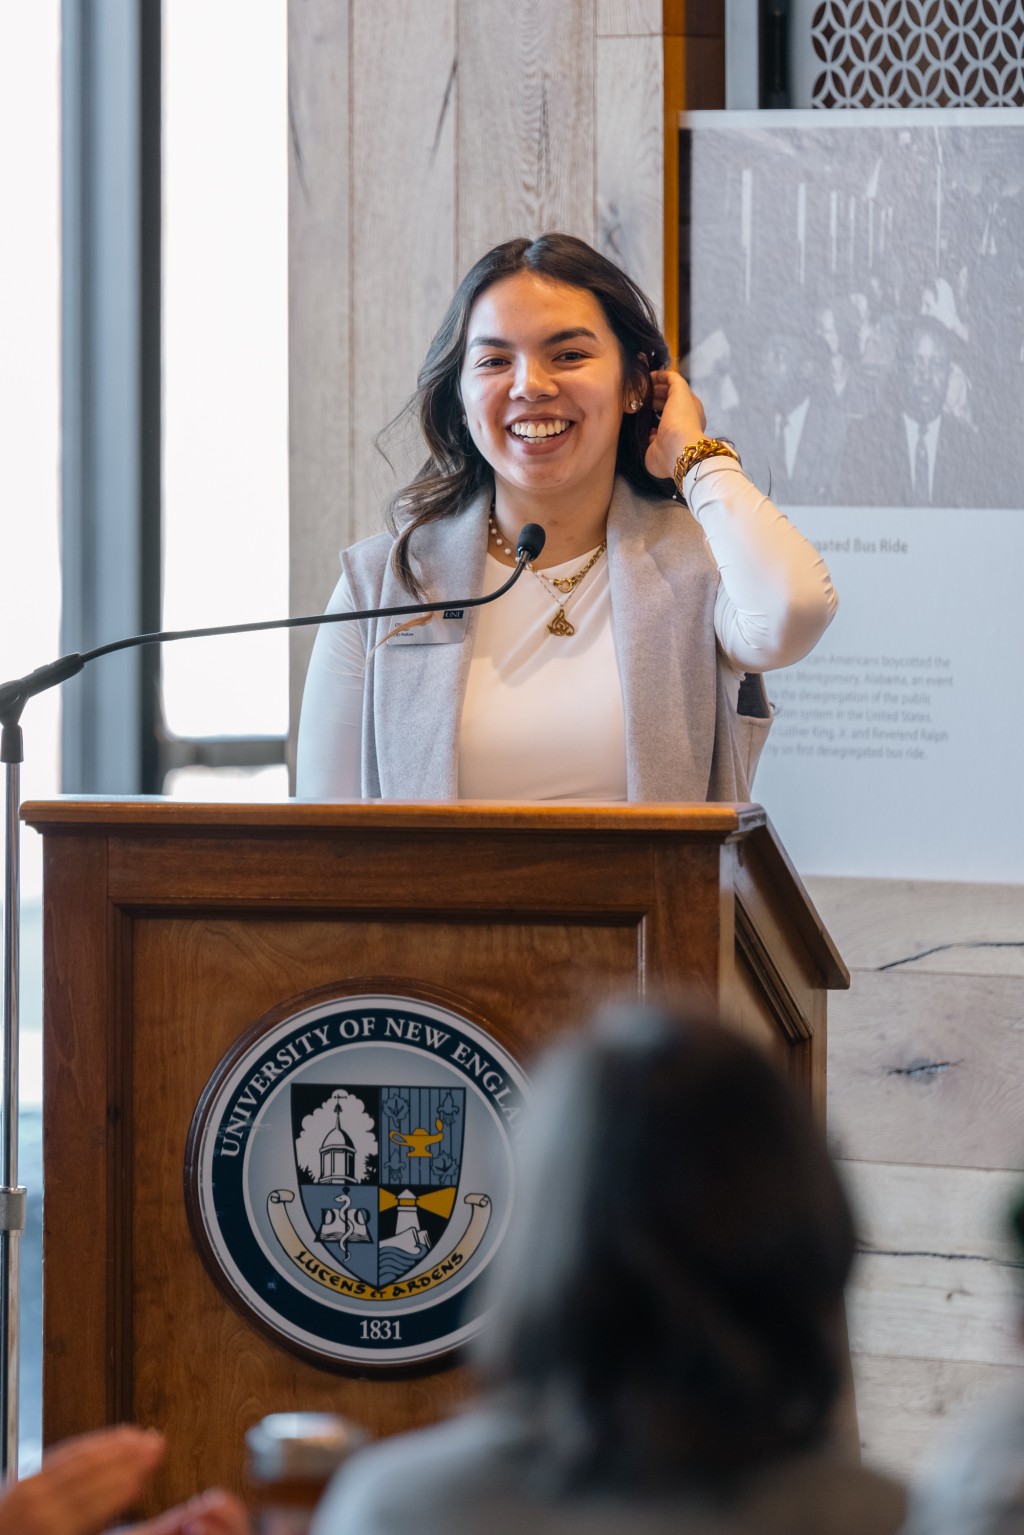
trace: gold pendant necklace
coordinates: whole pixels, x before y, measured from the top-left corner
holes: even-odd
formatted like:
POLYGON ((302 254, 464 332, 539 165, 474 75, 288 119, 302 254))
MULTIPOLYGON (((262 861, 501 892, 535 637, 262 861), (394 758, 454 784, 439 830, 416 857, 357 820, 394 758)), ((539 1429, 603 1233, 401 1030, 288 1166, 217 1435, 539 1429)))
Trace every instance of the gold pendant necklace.
POLYGON ((572 576, 557 578, 547 577, 530 567, 531 572, 556 604, 557 610, 554 618, 547 626, 548 632, 557 637, 569 637, 575 634, 575 628, 567 618, 562 598, 573 593, 606 550, 606 543, 602 542, 583 568, 572 576), (555 587, 560 595, 550 589, 555 587))
POLYGON ((561 637, 568 637, 575 634, 575 628, 567 619, 563 607, 559 605, 555 618, 547 625, 548 631, 553 635, 561 637))
MULTIPOLYGON (((548 632, 557 637, 571 637, 576 633, 576 629, 566 616, 563 599, 573 593, 606 550, 606 542, 602 542, 584 566, 573 575, 555 578, 546 576, 535 570, 531 563, 527 567, 558 607, 555 616, 547 626, 548 632), (552 587, 557 589, 558 596, 552 587)), ((512 555, 511 547, 505 547, 505 541, 496 525, 493 501, 488 523, 491 535, 507 556, 512 555)))
POLYGON ((574 575, 560 578, 540 577, 549 583, 564 595, 568 595, 574 590, 593 567, 606 549, 606 544, 602 542, 584 567, 574 575))

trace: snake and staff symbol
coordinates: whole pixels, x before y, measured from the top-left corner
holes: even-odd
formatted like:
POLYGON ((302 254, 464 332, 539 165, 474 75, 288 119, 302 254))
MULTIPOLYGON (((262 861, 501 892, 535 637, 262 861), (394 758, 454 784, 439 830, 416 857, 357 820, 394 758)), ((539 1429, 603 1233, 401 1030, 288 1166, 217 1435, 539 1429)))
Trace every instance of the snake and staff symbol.
POLYGON ((318 1236, 319 1241, 337 1243, 345 1260, 349 1258, 348 1246, 350 1242, 372 1243, 368 1212, 362 1209, 352 1209, 352 1199, 346 1194, 341 1194, 336 1197, 334 1204, 324 1209, 318 1236))

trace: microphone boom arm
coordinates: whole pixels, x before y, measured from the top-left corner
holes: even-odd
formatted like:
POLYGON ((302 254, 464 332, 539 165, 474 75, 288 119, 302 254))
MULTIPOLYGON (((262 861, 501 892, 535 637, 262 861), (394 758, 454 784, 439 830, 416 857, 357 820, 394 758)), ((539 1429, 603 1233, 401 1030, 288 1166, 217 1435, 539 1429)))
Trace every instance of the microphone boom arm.
POLYGON ((539 554, 544 542, 543 530, 531 524, 522 530, 517 547, 517 564, 507 581, 493 591, 477 597, 396 606, 380 609, 326 613, 281 619, 170 631, 156 631, 117 640, 81 653, 70 653, 23 676, 0 685, 0 727, 17 726, 23 709, 29 698, 48 690, 80 672, 88 663, 104 655, 149 644, 300 627, 381 617, 399 617, 486 605, 504 595, 519 578, 527 562, 539 554))
POLYGON ((151 632, 114 641, 82 653, 70 653, 0 686, 0 760, 5 766, 3 927, 0 1116, 0 1478, 16 1478, 18 1461, 20 1301, 20 1237, 25 1225, 26 1189, 17 1182, 18 1165, 20 918, 20 768, 24 753, 20 716, 28 700, 82 671, 89 662, 120 650, 172 641, 385 617, 389 618, 482 606, 504 595, 519 578, 528 561, 537 558, 546 540, 543 528, 530 523, 522 528, 517 543, 515 569, 500 588, 478 597, 389 607, 384 609, 332 613, 183 630, 151 632))

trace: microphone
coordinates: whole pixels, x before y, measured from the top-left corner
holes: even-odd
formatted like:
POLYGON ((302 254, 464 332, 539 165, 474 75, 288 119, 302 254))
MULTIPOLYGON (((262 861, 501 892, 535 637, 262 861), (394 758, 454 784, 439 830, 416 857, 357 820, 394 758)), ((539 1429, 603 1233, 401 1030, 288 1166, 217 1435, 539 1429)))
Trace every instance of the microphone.
POLYGON ((533 523, 523 526, 519 534, 516 547, 516 553, 517 559, 524 559, 531 562, 537 559, 542 551, 546 541, 546 533, 542 527, 533 523))
MULTIPOLYGON (((504 595, 519 578, 528 561, 536 560, 545 545, 546 535, 542 527, 533 523, 522 526, 516 545, 517 566, 502 586, 482 596, 403 605, 373 610, 327 613, 291 618, 173 631, 159 631, 128 637, 99 646, 84 653, 70 653, 30 673, 0 685, 0 726, 5 730, 17 730, 22 711, 28 699, 55 686, 81 671, 87 663, 109 653, 145 645, 188 639, 388 617, 403 617, 485 605, 504 595)), ((7 751, 17 750, 13 735, 4 742, 7 751)), ((22 760, 4 754, 0 747, 1 760, 22 760)))

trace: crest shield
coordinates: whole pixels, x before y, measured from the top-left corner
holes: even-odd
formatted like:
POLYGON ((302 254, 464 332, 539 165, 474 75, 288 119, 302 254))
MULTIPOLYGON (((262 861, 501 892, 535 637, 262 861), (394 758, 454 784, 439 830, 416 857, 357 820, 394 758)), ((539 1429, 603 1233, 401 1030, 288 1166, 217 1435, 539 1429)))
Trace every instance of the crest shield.
POLYGON ((317 1246, 333 1266, 364 1283, 380 1289, 433 1262, 455 1210, 462 1164, 465 1088, 332 1083, 291 1085, 291 1116, 299 1194, 317 1246))

